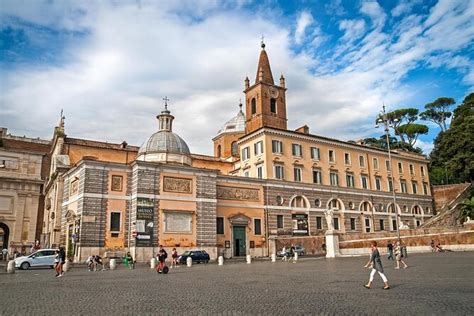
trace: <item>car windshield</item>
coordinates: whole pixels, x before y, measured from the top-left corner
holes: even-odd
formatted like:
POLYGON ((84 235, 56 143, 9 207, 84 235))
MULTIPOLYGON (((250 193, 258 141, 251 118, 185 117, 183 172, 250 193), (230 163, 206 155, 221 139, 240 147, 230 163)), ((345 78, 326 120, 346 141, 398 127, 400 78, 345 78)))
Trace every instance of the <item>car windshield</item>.
POLYGON ((186 256, 190 255, 190 251, 186 251, 181 255, 186 256))

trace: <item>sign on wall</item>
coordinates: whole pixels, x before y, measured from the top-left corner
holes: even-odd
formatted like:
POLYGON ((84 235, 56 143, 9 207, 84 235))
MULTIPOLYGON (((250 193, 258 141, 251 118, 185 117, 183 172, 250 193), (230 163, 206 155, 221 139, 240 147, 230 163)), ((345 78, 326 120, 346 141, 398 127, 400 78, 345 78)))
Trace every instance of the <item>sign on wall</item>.
POLYGON ((136 247, 151 247, 153 244, 154 215, 154 200, 146 198, 137 198, 137 203, 136 226, 136 247))
POLYGON ((293 235, 308 235, 308 215, 306 214, 292 214, 293 228, 293 235))

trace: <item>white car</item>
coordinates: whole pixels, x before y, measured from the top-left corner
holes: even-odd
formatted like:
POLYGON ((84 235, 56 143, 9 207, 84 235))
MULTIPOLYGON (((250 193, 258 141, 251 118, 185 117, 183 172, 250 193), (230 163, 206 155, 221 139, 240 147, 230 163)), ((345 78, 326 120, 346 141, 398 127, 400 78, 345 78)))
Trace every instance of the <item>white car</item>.
POLYGON ((56 255, 56 249, 41 249, 27 256, 19 257, 15 259, 15 267, 21 269, 26 270, 32 267, 54 267, 54 262, 56 255))

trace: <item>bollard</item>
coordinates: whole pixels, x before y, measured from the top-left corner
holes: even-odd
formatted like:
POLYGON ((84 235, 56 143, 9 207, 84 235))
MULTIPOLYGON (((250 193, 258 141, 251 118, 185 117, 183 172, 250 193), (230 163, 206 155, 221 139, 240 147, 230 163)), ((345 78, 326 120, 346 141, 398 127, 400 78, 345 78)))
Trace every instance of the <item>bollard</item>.
POLYGON ((276 254, 272 254, 271 257, 271 262, 276 262, 276 254))
POLYGON ((293 262, 296 262, 298 259, 298 254, 296 251, 294 254, 293 262))
POLYGON ((221 266, 224 264, 224 260, 223 256, 219 256, 218 259, 218 265, 221 266))
POLYGON ((151 260, 150 258, 150 268, 152 269, 156 269, 156 265, 157 263, 156 258, 152 258, 151 260))
POLYGON ((247 255, 246 258, 247 264, 251 264, 251 259, 252 261, 251 256, 252 255, 247 255))
POLYGON ((109 264, 110 266, 110 270, 115 270, 117 268, 116 259, 111 259, 109 264))
POLYGON ((186 261, 187 265, 187 267, 191 267, 192 265, 192 258, 190 257, 188 257, 186 261))
POLYGON ((68 272, 69 271, 71 267, 70 265, 70 261, 68 260, 67 259, 63 266, 63 270, 64 272, 68 272))
POLYGON ((7 267, 7 272, 8 274, 12 274, 15 273, 15 262, 16 261, 12 260, 8 262, 7 267))

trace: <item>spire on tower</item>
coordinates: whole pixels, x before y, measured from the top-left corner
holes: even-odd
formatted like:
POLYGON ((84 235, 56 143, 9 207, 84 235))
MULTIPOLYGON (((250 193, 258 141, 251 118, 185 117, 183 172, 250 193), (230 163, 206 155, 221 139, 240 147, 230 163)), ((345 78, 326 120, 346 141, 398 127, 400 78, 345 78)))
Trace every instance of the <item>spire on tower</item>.
POLYGON ((263 41, 263 35, 261 45, 262 49, 260 53, 259 62, 257 67, 257 71, 255 83, 263 82, 266 83, 270 84, 274 84, 273 76, 272 75, 269 61, 268 56, 265 50, 265 45, 263 41))

